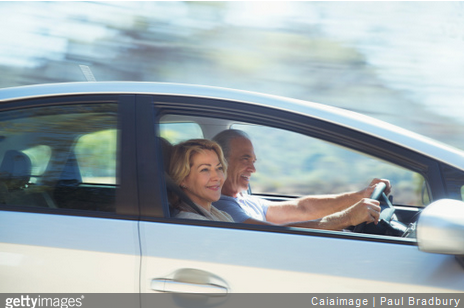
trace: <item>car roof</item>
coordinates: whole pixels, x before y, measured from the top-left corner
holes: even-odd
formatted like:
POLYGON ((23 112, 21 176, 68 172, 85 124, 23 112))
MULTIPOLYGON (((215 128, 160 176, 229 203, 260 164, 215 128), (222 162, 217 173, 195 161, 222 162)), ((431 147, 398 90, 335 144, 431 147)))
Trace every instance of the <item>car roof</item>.
POLYGON ((0 102, 4 102, 22 99, 69 95, 94 94, 135 94, 168 95, 221 99, 259 105, 304 115, 338 124, 351 129, 365 133, 415 151, 458 168, 464 171, 464 152, 460 150, 437 141, 380 120, 348 110, 340 108, 317 103, 253 92, 201 85, 149 82, 74 82, 70 83, 45 84, 7 88, 0 89, 0 102))

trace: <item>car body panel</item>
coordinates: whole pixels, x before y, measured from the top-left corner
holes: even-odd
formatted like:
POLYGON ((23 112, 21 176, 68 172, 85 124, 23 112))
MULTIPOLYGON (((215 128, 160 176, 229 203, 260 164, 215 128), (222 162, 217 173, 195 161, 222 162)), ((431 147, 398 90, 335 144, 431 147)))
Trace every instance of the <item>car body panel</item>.
POLYGON ((250 292, 277 293, 305 292, 309 293, 352 292, 362 293, 369 292, 404 292, 405 290, 417 292, 464 292, 464 271, 453 256, 422 253, 416 246, 358 240, 353 240, 258 231, 229 229, 142 222, 141 224, 142 260, 141 292, 151 292, 150 284, 153 279, 172 278, 173 273, 186 269, 194 268, 208 272, 211 276, 218 277, 227 283, 228 291, 234 293, 246 293, 250 292), (158 234, 163 234, 163 241, 157 240, 158 234), (445 282, 438 277, 447 277, 445 282), (391 256, 402 256, 393 260, 391 256))
POLYGON ((0 288, 3 293, 16 293, 39 292, 52 293, 56 291, 74 293, 80 292, 97 293, 110 293, 114 292, 131 293, 139 291, 138 280, 138 272, 140 260, 140 248, 138 242, 138 230, 136 221, 60 215, 2 211, 0 227, 1 240, 0 247, 0 269, 1 277, 0 288))

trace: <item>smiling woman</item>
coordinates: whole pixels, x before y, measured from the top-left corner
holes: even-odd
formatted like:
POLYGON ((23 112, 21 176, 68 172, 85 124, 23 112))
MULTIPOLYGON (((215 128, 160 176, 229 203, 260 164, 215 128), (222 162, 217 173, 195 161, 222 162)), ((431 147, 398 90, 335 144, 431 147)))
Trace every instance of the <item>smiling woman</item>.
POLYGON ((173 180, 193 203, 197 205, 198 213, 188 204, 189 200, 182 200, 178 195, 172 194, 170 198, 171 205, 179 211, 176 218, 199 219, 205 219, 232 222, 234 221, 227 213, 217 210, 211 203, 220 199, 221 194, 221 190, 226 177, 226 163, 221 149, 218 144, 212 141, 203 139, 193 139, 174 146, 169 170, 169 174, 173 180))

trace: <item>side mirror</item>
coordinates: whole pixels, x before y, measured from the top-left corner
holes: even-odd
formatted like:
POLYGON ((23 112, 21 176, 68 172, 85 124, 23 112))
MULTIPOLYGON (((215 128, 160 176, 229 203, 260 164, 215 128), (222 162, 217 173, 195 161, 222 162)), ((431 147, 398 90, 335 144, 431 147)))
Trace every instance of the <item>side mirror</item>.
POLYGON ((429 205, 421 212, 417 225, 417 238, 419 249, 425 252, 445 254, 460 256, 464 256, 464 202, 450 199, 444 199, 433 202, 429 205))

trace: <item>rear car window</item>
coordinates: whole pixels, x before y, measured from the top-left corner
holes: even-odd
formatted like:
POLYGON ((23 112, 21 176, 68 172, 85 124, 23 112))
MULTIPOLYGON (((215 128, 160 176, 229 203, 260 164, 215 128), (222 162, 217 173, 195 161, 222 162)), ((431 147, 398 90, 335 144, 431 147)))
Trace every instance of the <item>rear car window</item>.
POLYGON ((185 122, 181 123, 166 123, 160 124, 160 136, 168 141, 172 144, 177 144, 177 143, 191 139, 203 138, 203 133, 201 127, 197 123, 189 122, 185 122))
POLYGON ((4 111, 0 113, 0 205, 8 205, 30 207, 42 207, 102 211, 115 211, 115 198, 116 194, 118 149, 117 103, 102 103, 100 104, 82 104, 33 108, 4 111))
POLYGON ((113 129, 83 135, 83 136, 79 138, 74 150, 78 164, 80 174, 81 174, 83 183, 106 184, 116 184, 116 153, 115 149, 117 148, 117 130, 113 129))

